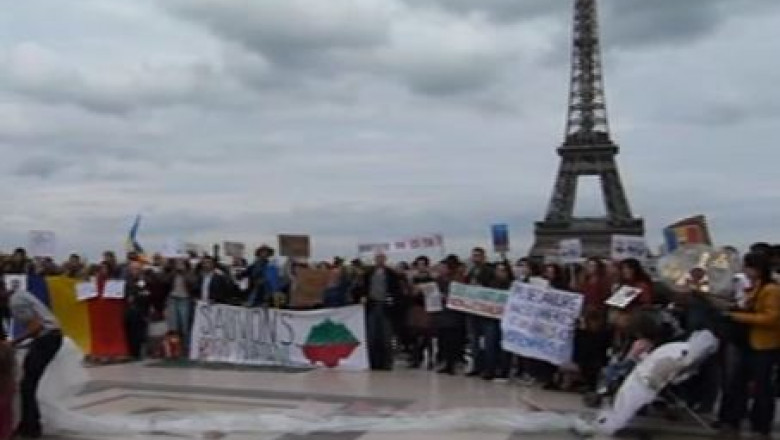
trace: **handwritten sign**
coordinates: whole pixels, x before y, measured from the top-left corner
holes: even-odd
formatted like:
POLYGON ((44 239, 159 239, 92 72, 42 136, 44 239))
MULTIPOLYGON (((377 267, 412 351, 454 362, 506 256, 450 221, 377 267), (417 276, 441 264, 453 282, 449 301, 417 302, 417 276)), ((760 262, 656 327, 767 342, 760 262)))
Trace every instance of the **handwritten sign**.
POLYGON ((34 230, 30 230, 28 236, 28 247, 32 256, 37 257, 54 257, 56 254, 56 237, 54 231, 34 230))
POLYGON ((646 243, 644 238, 639 236, 613 235, 612 237, 611 250, 611 258, 616 261, 621 261, 627 259, 636 259, 641 261, 647 259, 648 253, 646 243))
POLYGON ((323 296, 331 281, 331 271, 324 269, 318 269, 300 268, 295 270, 295 277, 290 299, 292 307, 310 307, 323 304, 323 296))
POLYGON ((562 264, 574 264, 582 261, 582 243, 580 239, 567 239, 559 241, 559 258, 562 264))
POLYGON ((447 308, 453 310, 461 311, 467 313, 500 320, 503 315, 509 292, 504 290, 492 289, 479 286, 474 286, 453 282, 450 287, 450 293, 447 300, 447 308))
POLYGON ((287 235, 283 234, 278 236, 280 255, 284 257, 299 258, 311 258, 311 238, 307 235, 287 235))
POLYGON ((103 297, 109 299, 124 299, 125 295, 125 280, 107 280, 104 287, 103 297))
POLYGON ((362 305, 309 311, 294 311, 260 308, 249 308, 210 304, 200 301, 196 307, 190 351, 190 360, 205 362, 217 362, 248 365, 262 365, 296 367, 320 366, 348 370, 368 370, 368 363, 365 329, 365 313, 362 305))
POLYGON ((4 278, 5 288, 8 293, 15 290, 25 292, 27 291, 27 275, 21 274, 7 274, 2 278, 4 278), (16 289, 13 288, 16 284, 16 289))
POLYGON ((559 366, 571 362, 573 352, 575 325, 580 315, 584 298, 579 294, 534 286, 529 284, 515 282, 506 306, 506 310, 501 324, 503 337, 502 344, 504 349, 522 356, 545 361, 559 366))
POLYGON ((92 281, 80 282, 76 284, 76 296, 78 301, 83 301, 92 299, 97 297, 98 293, 96 283, 93 279, 92 281))
POLYGON ((430 283, 424 283, 417 286, 423 294, 425 303, 425 311, 429 313, 435 313, 443 311, 443 298, 437 283, 432 282, 430 283))

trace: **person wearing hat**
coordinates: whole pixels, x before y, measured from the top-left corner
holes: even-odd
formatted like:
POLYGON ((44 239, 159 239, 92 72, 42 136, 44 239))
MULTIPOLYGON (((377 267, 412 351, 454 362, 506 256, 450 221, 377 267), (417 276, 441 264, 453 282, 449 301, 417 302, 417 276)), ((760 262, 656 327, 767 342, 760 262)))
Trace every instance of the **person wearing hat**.
POLYGON ((255 260, 243 273, 239 275, 239 279, 249 278, 249 290, 248 307, 258 307, 267 304, 270 300, 272 296, 280 291, 280 280, 278 268, 273 264, 272 259, 274 255, 274 250, 267 245, 263 245, 255 251, 255 260))

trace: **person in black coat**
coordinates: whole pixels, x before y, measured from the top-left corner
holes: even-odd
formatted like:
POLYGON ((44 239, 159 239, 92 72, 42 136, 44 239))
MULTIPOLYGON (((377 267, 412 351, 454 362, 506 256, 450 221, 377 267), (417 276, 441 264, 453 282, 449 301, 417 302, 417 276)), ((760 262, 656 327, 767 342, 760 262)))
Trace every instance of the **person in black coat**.
POLYGON ((398 315, 398 309, 403 297, 403 282, 400 274, 387 266, 387 257, 379 253, 375 258, 375 266, 368 268, 362 276, 358 285, 357 296, 366 306, 366 323, 370 366, 374 370, 391 370, 393 365, 392 334, 392 318, 398 315))
POLYGON ((144 272, 141 264, 136 262, 128 263, 127 270, 127 274, 125 278, 125 298, 127 305, 125 312, 125 328, 129 351, 132 358, 139 360, 143 358, 143 347, 147 340, 148 332, 148 324, 150 309, 150 295, 149 284, 147 280, 147 276, 144 272))
MULTIPOLYGON (((485 329, 490 325, 489 318, 468 314, 466 317, 466 325, 468 333, 470 347, 474 362, 471 371, 466 374, 469 377, 481 376, 486 368, 485 363, 486 355, 482 341, 486 340, 486 334, 485 329)), ((492 287, 495 283, 495 267, 488 263, 485 249, 477 247, 473 249, 471 255, 472 265, 466 274, 465 283, 473 286, 492 287)))
POLYGON ((228 304, 236 289, 235 285, 231 279, 223 272, 217 269, 216 261, 210 257, 205 257, 201 262, 201 268, 198 286, 198 295, 196 299, 219 304, 228 304))

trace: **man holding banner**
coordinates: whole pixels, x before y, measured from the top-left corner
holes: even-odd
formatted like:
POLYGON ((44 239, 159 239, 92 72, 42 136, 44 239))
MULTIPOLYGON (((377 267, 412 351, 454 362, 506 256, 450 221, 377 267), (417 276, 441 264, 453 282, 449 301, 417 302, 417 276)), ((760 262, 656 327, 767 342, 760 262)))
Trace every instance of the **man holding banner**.
MULTIPOLYGON (((474 362, 472 370, 466 375, 469 377, 481 376, 485 367, 485 350, 483 349, 487 334, 486 330, 491 324, 488 318, 474 315, 467 315, 466 320, 467 330, 470 337, 471 351, 474 357, 474 362)), ((467 274, 466 279, 466 283, 472 285, 486 287, 492 287, 495 280, 495 273, 494 269, 487 261, 486 253, 484 248, 473 248, 471 258, 473 265, 467 274)))

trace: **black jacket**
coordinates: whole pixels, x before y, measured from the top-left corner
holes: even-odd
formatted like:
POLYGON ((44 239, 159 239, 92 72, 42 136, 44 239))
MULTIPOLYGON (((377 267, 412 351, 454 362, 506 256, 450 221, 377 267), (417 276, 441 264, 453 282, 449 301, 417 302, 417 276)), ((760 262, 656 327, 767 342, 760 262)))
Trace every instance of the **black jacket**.
POLYGON ((472 267, 468 272, 466 279, 466 283, 472 285, 477 285, 485 287, 491 287, 494 285, 495 275, 495 269, 492 265, 484 264, 478 267, 472 267))
MULTIPOLYGON (((387 287, 387 292, 386 305, 392 307, 397 307, 401 305, 403 298, 404 288, 401 274, 390 268, 385 268, 387 287)), ((356 294, 357 298, 366 298, 370 303, 370 296, 371 282, 376 270, 374 266, 365 271, 360 280, 356 294)))
MULTIPOLYGON (((233 296, 236 289, 235 285, 229 277, 219 272, 214 272, 208 287, 208 297, 209 301, 220 304, 228 304, 233 296)), ((196 290, 196 299, 201 300, 203 284, 205 277, 206 276, 202 275, 199 278, 196 290)))

